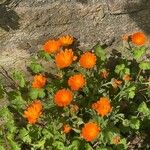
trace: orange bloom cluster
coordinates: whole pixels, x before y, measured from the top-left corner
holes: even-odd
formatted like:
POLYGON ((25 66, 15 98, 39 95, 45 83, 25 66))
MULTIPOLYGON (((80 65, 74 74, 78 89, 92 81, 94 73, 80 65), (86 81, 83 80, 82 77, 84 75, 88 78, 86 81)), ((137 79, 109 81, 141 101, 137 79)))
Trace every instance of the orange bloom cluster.
POLYGON ((122 84, 122 81, 121 80, 113 79, 113 81, 112 85, 115 89, 122 84))
POLYGON ((44 87, 46 83, 46 79, 43 75, 39 74, 40 75, 35 75, 34 77, 34 81, 32 83, 32 88, 43 88, 44 87))
POLYGON ((79 61, 80 65, 84 68, 89 69, 94 67, 96 63, 96 57, 93 53, 89 52, 85 52, 85 53, 81 55, 81 57, 79 61))
POLYGON ((68 35, 64 36, 63 36, 59 38, 59 40, 62 46, 68 46, 72 44, 74 39, 73 38, 72 36, 68 35))
POLYGON ((103 117, 107 115, 107 114, 111 112, 112 108, 110 104, 110 103, 109 99, 105 97, 101 97, 100 100, 93 104, 92 103, 92 108, 97 111, 97 113, 103 117))
POLYGON ((58 91, 57 91, 55 95, 54 96, 54 101, 58 106, 63 107, 64 107, 70 104, 73 99, 73 94, 70 90, 66 89, 62 89, 58 91))
POLYGON ((24 117, 27 118, 28 122, 31 124, 35 124, 40 116, 42 112, 42 105, 41 101, 37 100, 33 102, 27 109, 27 110, 24 111, 24 117))
POLYGON ((72 90, 78 90, 84 86, 85 84, 85 80, 82 74, 76 74, 78 75, 74 75, 69 78, 68 83, 68 84, 72 90))
POLYGON ((102 77, 106 79, 108 77, 109 73, 109 72, 106 71, 108 70, 103 70, 103 72, 102 70, 100 74, 101 76, 102 77))
POLYGON ((128 81, 132 80, 132 79, 129 74, 125 74, 127 75, 124 75, 123 79, 124 81, 128 81))
POLYGON ((65 124, 63 127, 63 132, 66 134, 70 132, 72 128, 71 128, 69 124, 65 124))
POLYGON ((49 54, 55 53, 59 51, 61 47, 61 44, 59 40, 48 40, 44 45, 43 47, 44 51, 48 53, 49 54))
POLYGON ((131 34, 131 39, 132 43, 138 46, 141 46, 145 44, 147 39, 146 40, 146 35, 145 37, 144 33, 140 32, 138 32, 134 33, 132 36, 131 34))
POLYGON ((72 44, 74 39, 73 38, 72 36, 68 35, 60 37, 58 40, 50 40, 46 41, 44 45, 43 46, 43 50, 49 54, 55 53, 59 52, 62 46, 68 46, 72 44))
POLYGON ((63 68, 70 66, 72 64, 74 57, 72 49, 66 49, 63 51, 61 51, 58 53, 57 54, 55 57, 55 60, 57 67, 62 69, 63 68))
POLYGON ((96 123, 90 122, 88 123, 86 123, 82 129, 81 133, 81 137, 82 137, 87 141, 89 142, 92 141, 97 138, 98 135, 100 131, 100 129, 96 123))

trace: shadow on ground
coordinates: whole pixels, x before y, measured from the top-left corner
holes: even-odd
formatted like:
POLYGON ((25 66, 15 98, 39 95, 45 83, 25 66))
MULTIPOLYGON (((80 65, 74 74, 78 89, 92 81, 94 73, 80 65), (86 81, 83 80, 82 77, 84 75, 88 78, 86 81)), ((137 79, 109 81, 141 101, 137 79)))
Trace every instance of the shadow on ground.
POLYGON ((129 3, 127 2, 124 8, 124 9, 132 20, 135 22, 136 22, 136 23, 140 29, 148 35, 150 35, 150 0, 139 0, 139 3, 129 3), (131 11, 132 10, 134 11, 131 11))
POLYGON ((10 0, 6 0, 4 3, 0 4, 0 28, 4 29, 5 31, 9 31, 10 29, 15 30, 19 29, 19 19, 20 19, 16 12, 13 10, 8 6, 11 2, 10 0))

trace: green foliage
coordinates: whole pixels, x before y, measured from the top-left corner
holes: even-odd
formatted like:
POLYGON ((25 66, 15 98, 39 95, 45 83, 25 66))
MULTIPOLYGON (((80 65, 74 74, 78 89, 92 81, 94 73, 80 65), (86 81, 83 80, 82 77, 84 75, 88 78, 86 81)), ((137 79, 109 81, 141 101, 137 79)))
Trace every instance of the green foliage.
POLYGON ((3 98, 5 93, 4 94, 4 90, 2 84, 0 84, 0 99, 2 99, 3 98))
POLYGON ((129 87, 124 90, 126 91, 124 91, 127 96, 129 99, 133 99, 135 95, 136 87, 134 85, 130 85, 129 87))
POLYGON ((97 57, 98 57, 103 61, 105 61, 107 57, 106 58, 106 53, 104 49, 98 44, 94 47, 94 51, 97 57))
MULTIPOLYGON (((97 59, 95 67, 88 69, 81 67, 79 61, 82 53, 84 52, 74 45, 69 46, 61 46, 61 50, 73 48, 74 55, 78 57, 77 60, 71 61, 71 65, 65 68, 59 68, 55 65, 47 70, 43 63, 55 63, 55 54, 49 54, 41 50, 36 57, 32 61, 29 67, 32 75, 44 74, 46 81, 45 85, 40 88, 34 88, 31 86, 30 77, 26 77, 21 71, 13 71, 12 77, 6 72, 2 74, 8 82, 5 86, 0 83, 0 99, 4 99, 0 103, 0 150, 24 150, 28 149, 35 150, 124 150, 128 149, 128 137, 135 137, 137 133, 142 135, 147 133, 147 127, 144 123, 150 120, 149 98, 150 94, 149 89, 150 85, 148 81, 149 76, 148 72, 150 68, 150 61, 142 61, 142 57, 146 54, 147 47, 135 47, 130 45, 132 56, 133 57, 129 59, 122 57, 114 56, 114 58, 107 56, 105 50, 98 43, 94 48, 93 54, 95 55, 97 59), (72 90, 71 87, 68 83, 69 78, 76 74, 82 74, 86 82, 77 90, 72 90), (88 126, 84 125, 90 122, 94 123, 98 126, 97 135, 93 140, 87 142, 85 136, 91 136, 93 129, 90 127, 86 132, 87 135, 83 135, 83 128, 88 126), (56 96, 57 90, 66 89, 71 90, 73 99, 71 101, 67 102, 71 96, 61 94, 56 96), (101 75, 103 69, 108 71, 107 75, 101 75), (130 75, 130 80, 125 80, 124 75, 130 75), (6 100, 9 104, 6 106, 1 103, 6 100), (58 103, 64 104, 67 103, 65 107, 60 107, 58 103), (65 129, 65 125, 68 125, 69 130, 65 129), (116 136, 118 141, 114 142, 116 136), (13 86, 9 81, 15 84, 13 86)), ((69 54, 67 58, 63 55, 61 61, 68 62, 69 54)), ((36 82, 42 84, 42 79, 38 78, 36 82)), ((76 86, 80 85, 80 80, 75 80, 74 80, 77 85, 76 86)), ((90 59, 84 63, 90 62, 90 59)))
POLYGON ((139 65, 140 69, 146 70, 150 70, 150 61, 143 61, 142 63, 141 61, 139 65))
POLYGON ((31 138, 29 134, 29 131, 27 129, 23 128, 21 130, 20 128, 19 134, 19 138, 23 140, 23 142, 27 143, 31 143, 31 138))
POLYGON ((37 61, 33 61, 30 65, 29 67, 33 73, 37 74, 38 73, 42 72, 43 70, 43 66, 39 63, 37 61))
POLYGON ((125 66, 125 64, 120 64, 121 65, 117 65, 115 68, 115 73, 119 74, 121 78, 126 74, 130 74, 130 69, 125 66))
POLYGON ((73 140, 71 144, 69 145, 67 149, 70 150, 78 150, 80 146, 80 141, 78 140, 73 140))
POLYGON ((138 48, 134 49, 133 54, 135 59, 138 60, 145 54, 146 50, 146 48, 144 47, 139 47, 141 48, 136 49, 138 48))
POLYGON ((26 102, 23 97, 21 93, 22 92, 15 90, 17 91, 10 91, 8 94, 8 98, 10 102, 10 105, 17 109, 21 109, 25 107, 26 103, 26 102))
POLYGON ((144 115, 145 116, 149 116, 150 119, 150 109, 148 108, 146 103, 144 102, 143 102, 139 105, 138 110, 138 111, 144 115))
POLYGON ((134 129, 138 130, 140 127, 140 121, 136 116, 132 116, 131 115, 130 120, 129 126, 133 129, 134 129))
POLYGON ((56 141, 53 143, 54 148, 57 150, 64 150, 65 148, 64 144, 62 143, 64 142, 56 141))
POLYGON ((38 56, 43 59, 47 61, 53 60, 52 59, 51 55, 50 55, 47 53, 41 50, 41 51, 38 52, 38 56))
POLYGON ((34 100, 38 98, 44 98, 45 96, 45 94, 44 89, 37 89, 31 88, 29 92, 29 94, 30 98, 34 100))
POLYGON ((26 81, 25 81, 23 73, 18 71, 14 71, 13 74, 13 78, 16 82, 17 80, 18 85, 23 88, 24 86, 25 88, 26 81))

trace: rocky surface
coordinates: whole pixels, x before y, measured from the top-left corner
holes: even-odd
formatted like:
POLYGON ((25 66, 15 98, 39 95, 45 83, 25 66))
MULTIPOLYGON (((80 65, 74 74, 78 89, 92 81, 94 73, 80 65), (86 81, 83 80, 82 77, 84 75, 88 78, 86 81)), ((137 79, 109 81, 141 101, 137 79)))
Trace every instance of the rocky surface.
POLYGON ((148 36, 150 33, 150 0, 31 0, 33 1, 25 0, 0 0, 0 53, 1 51, 0 60, 0 64, 8 68, 17 67, 21 67, 25 66, 26 62, 31 54, 35 52, 42 47, 42 45, 47 39, 56 37, 63 34, 71 34, 81 42, 80 44, 83 49, 89 49, 95 45, 98 42, 102 43, 113 44, 124 34, 128 34, 139 30, 144 31, 148 36))

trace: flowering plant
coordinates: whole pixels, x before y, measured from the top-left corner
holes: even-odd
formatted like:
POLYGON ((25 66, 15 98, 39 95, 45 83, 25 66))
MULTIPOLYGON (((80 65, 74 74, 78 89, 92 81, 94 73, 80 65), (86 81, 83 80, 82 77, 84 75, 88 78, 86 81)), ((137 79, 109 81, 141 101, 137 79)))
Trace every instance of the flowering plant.
POLYGON ((77 42, 73 37, 68 35, 52 40, 47 41, 44 45, 42 50, 34 57, 28 68, 33 79, 29 80, 21 71, 15 71, 9 75, 4 68, 1 74, 6 78, 2 78, 1 83, 8 82, 7 84, 0 84, 0 98, 4 101, 8 100, 8 104, 0 108, 0 150, 31 150, 115 150, 120 150, 127 149, 130 144, 130 139, 138 135, 146 135, 148 127, 150 124, 150 100, 150 80, 149 75, 150 61, 142 58, 148 49, 144 45, 146 41, 146 37, 143 33, 139 32, 124 38, 129 47, 125 47, 131 55, 130 59, 116 55, 108 57, 105 49, 98 44, 88 51, 83 51, 78 48, 77 42))

